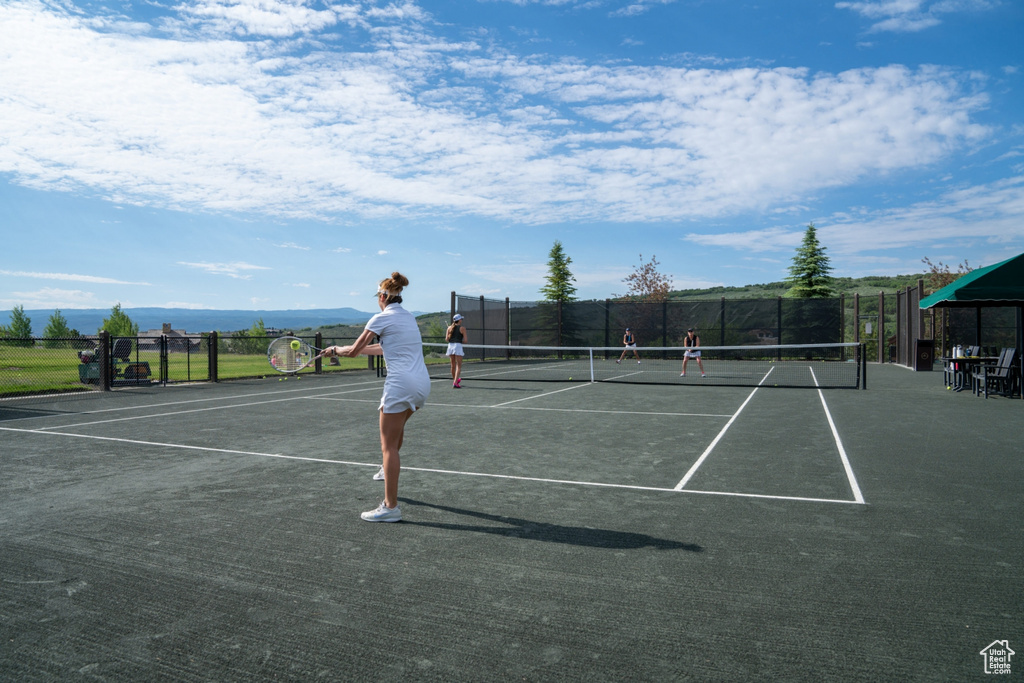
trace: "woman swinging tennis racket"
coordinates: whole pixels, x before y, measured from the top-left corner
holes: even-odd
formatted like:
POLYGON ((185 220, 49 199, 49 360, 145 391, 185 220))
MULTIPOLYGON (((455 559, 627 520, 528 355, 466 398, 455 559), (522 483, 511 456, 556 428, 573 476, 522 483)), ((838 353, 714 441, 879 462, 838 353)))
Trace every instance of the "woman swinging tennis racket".
POLYGON ((377 298, 381 312, 370 319, 360 337, 350 346, 332 346, 324 350, 324 356, 384 355, 388 371, 379 408, 379 423, 383 465, 375 480, 383 477, 385 484, 385 498, 376 509, 361 513, 362 520, 374 522, 396 522, 402 519, 397 497, 400 468, 399 452, 403 441, 405 424, 414 412, 422 408, 430 391, 430 380, 423 358, 422 339, 414 316, 401 306, 401 292, 409 283, 408 279, 397 271, 379 283, 377 298), (380 337, 379 343, 370 343, 376 335, 380 337))

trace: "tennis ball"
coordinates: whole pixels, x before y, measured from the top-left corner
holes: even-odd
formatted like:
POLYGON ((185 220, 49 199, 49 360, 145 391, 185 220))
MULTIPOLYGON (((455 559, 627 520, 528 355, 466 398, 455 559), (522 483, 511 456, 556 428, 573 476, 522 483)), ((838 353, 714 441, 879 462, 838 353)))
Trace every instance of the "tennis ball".
POLYGON ((301 348, 301 344, 299 340, 292 340, 290 344, 291 348, 294 350, 298 350, 301 348))

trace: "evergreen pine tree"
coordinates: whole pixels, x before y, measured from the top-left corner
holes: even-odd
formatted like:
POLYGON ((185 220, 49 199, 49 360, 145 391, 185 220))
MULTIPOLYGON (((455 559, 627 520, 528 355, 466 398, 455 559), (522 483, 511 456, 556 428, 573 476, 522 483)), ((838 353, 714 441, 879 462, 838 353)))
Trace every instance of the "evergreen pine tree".
POLYGON ((818 240, 815 227, 812 221, 808 226, 801 245, 797 250, 789 270, 790 276, 785 280, 790 286, 786 296, 796 298, 827 298, 835 295, 832 285, 830 258, 826 255, 826 249, 818 240))
POLYGON ((545 301, 552 302, 560 301, 565 302, 575 301, 576 288, 572 283, 576 281, 568 266, 572 263, 572 259, 564 252, 561 242, 556 240, 550 252, 548 261, 549 273, 546 277, 547 284, 539 290, 545 301))

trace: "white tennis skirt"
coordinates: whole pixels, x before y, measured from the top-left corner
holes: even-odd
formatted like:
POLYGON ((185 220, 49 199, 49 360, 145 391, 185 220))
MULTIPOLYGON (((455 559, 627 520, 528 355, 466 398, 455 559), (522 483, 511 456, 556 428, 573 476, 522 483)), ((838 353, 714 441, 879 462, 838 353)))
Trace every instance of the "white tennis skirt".
POLYGON ((430 392, 430 379, 428 374, 426 372, 410 377, 397 377, 390 375, 386 378, 380 404, 378 409, 387 414, 404 412, 408 410, 416 411, 423 407, 430 392))
POLYGON ((687 358, 700 358, 701 354, 702 353, 698 350, 694 351, 686 351, 684 355, 687 358))
POLYGON ((445 356, 464 356, 463 344, 459 343, 449 343, 446 352, 445 356))

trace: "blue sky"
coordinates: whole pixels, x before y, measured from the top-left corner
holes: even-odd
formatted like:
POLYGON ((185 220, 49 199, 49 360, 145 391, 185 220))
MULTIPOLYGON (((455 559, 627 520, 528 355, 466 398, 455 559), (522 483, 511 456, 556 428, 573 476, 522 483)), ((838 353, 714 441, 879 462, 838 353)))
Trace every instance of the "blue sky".
POLYGON ((330 0, 4 0, 0 11, 0 309, 94 308, 154 306, 251 310, 344 307, 373 310, 376 282, 398 268, 410 278, 406 306, 423 311, 447 309, 450 292, 526 301, 539 298, 551 245, 559 239, 570 256, 580 298, 604 298, 627 291, 622 279, 654 254, 677 289, 783 280, 807 224, 813 220, 839 277, 922 272, 921 259, 983 266, 1024 252, 1024 4, 1013 0, 894 0, 851 2, 695 0, 437 0, 347 3, 330 0))

